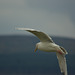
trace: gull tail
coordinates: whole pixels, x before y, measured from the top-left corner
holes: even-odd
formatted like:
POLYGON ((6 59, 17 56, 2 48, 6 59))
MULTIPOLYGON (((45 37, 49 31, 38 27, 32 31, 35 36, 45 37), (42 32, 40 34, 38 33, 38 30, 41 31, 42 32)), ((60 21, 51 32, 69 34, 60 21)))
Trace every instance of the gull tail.
POLYGON ((58 53, 56 53, 58 59, 59 65, 61 72, 63 75, 67 75, 67 66, 66 61, 65 54, 60 55, 62 54, 58 53))

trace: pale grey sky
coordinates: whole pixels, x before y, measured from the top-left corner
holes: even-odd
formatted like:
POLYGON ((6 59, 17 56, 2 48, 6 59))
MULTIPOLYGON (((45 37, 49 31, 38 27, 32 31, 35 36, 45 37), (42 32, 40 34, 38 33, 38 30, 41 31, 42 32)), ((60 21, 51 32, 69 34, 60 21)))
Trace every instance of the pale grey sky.
POLYGON ((61 36, 66 37, 70 37, 75 38, 75 0, 0 0, 0 35, 19 34, 29 34, 29 33, 22 31, 18 31, 14 29, 17 27, 23 27, 32 28, 43 31, 46 33, 48 33, 50 35, 61 36))

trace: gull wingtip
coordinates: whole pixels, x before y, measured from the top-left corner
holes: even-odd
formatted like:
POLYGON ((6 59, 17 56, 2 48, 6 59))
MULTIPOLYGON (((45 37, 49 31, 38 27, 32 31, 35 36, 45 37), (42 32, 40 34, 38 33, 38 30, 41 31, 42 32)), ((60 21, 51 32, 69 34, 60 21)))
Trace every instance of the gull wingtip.
POLYGON ((17 30, 24 30, 24 28, 14 28, 17 30))
POLYGON ((29 30, 34 31, 36 29, 28 28, 14 28, 17 30, 29 30))
POLYGON ((20 28, 15 28, 15 30, 18 30, 20 28))

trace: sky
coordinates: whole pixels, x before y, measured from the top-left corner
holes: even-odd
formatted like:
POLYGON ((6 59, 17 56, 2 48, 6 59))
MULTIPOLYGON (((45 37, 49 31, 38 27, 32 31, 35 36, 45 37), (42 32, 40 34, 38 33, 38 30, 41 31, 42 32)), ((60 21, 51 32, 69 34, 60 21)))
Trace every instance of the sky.
POLYGON ((59 36, 66 37, 75 38, 75 0, 0 0, 0 35, 7 35, 26 34, 30 35, 31 34, 24 31, 19 31, 14 28, 21 28, 19 27, 23 28, 24 27, 29 28, 33 28, 44 32, 52 36, 52 35, 55 36, 59 36))

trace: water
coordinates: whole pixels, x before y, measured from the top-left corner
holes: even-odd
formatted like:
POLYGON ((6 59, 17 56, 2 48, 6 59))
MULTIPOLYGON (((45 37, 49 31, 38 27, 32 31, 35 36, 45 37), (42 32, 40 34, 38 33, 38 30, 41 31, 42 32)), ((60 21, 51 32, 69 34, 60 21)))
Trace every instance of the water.
MULTIPOLYGON (((38 41, 33 37, 29 37, 21 36, 22 37, 16 36, 0 36, 0 75, 61 75, 60 70, 58 63, 58 61, 55 53, 47 53, 39 51, 35 53, 33 51, 35 47, 35 45, 38 41)), ((75 75, 75 58, 74 60, 75 55, 74 53, 73 54, 69 54, 66 56, 67 60, 68 70, 68 75, 75 75)), ((55 37, 55 41, 60 45, 60 44, 66 47, 67 50, 68 48, 72 51, 74 52, 75 49, 75 45, 74 47, 75 43, 73 39, 72 42, 70 39, 66 40, 59 38, 61 39, 56 39, 55 37), (56 41, 61 41, 61 43, 60 43, 56 41), (63 42, 65 43, 62 43, 63 42), (70 45, 72 46, 69 46, 70 45)))

